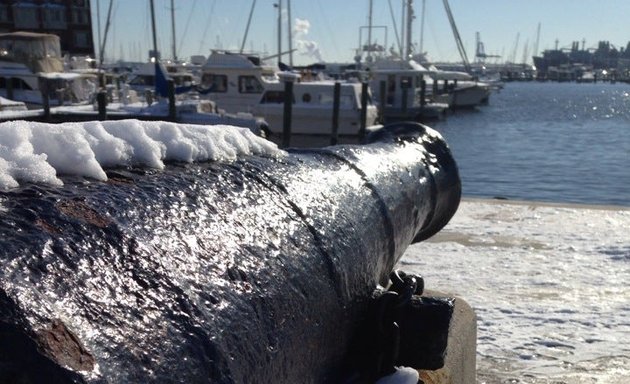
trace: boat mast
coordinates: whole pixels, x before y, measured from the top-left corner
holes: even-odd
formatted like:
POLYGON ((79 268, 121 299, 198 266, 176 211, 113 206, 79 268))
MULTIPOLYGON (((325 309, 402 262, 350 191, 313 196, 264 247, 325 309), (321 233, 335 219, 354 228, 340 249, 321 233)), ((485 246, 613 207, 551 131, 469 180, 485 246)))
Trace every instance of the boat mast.
POLYGON ((157 63, 158 62, 158 58, 157 41, 156 34, 155 17, 154 4, 154 0, 150 0, 151 21, 152 23, 153 44, 154 53, 155 57, 155 62, 157 63))
POLYGON ((398 29, 394 12, 391 2, 391 0, 388 0, 388 3, 394 31, 399 52, 402 57, 402 50, 403 50, 401 41, 398 33, 398 29))
POLYGON ((282 51, 282 25, 281 21, 282 5, 282 0, 278 0, 278 3, 273 5, 277 5, 278 11, 278 21, 277 19, 278 27, 277 25, 278 31, 277 41, 278 47, 278 56, 277 60, 279 65, 281 61, 282 51))
POLYGON ((255 8, 256 0, 253 0, 248 19, 244 36, 241 46, 240 51, 241 55, 243 53, 247 38, 251 22, 254 9, 255 8))
POLYGON ((173 61, 177 63, 176 42, 176 31, 175 26, 174 5, 174 0, 170 0, 171 6, 171 13, 172 33, 172 41, 173 61))
POLYGON ((287 0, 288 23, 288 41, 289 59, 289 63, 290 67, 293 67, 293 56, 292 41, 291 10, 291 0, 287 0))
POLYGON ((471 73, 471 67, 469 62, 460 36, 455 23, 448 1, 449 0, 443 0, 443 3, 454 35, 456 42, 457 47, 463 62, 466 72, 471 73))
POLYGON ((410 59, 412 54, 412 22, 414 17, 413 6, 413 0, 407 0, 407 23, 406 28, 407 32, 406 41, 406 45, 405 60, 410 59))
POLYGON ((406 38, 407 37, 405 32, 406 16, 405 18, 406 10, 406 4, 405 0, 402 0, 401 22, 400 31, 402 43, 400 55, 404 59, 406 52, 407 47, 406 38))
POLYGON ((107 19, 104 33, 103 40, 100 47, 99 58, 99 68, 103 66, 102 65, 104 60, 104 52, 106 44, 108 30, 110 25, 112 8, 113 0, 110 0, 107 19))
POLYGON ((424 26, 425 14, 426 4, 426 0, 422 0, 422 9, 421 16, 420 31, 419 52, 421 54, 423 54, 423 44, 424 26))
POLYGON ((373 6, 372 0, 369 0, 369 4, 368 25, 368 45, 367 43, 368 51, 368 55, 366 59, 368 63, 372 63, 372 13, 373 9, 372 4, 373 6))
POLYGON ((533 50, 534 50, 533 55, 536 56, 538 55, 539 41, 540 35, 541 23, 539 22, 537 27, 537 31, 535 44, 533 50))
POLYGON ((100 59, 100 55, 101 35, 101 25, 100 6, 100 2, 101 1, 97 0, 96 5, 97 25, 97 37, 99 53, 99 61, 100 59))

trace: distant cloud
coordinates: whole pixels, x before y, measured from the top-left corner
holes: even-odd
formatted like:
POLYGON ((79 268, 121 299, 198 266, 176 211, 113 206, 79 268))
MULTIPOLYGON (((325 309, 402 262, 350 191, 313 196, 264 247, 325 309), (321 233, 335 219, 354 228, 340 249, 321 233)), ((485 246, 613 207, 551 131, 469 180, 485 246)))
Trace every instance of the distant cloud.
POLYGON ((309 20, 304 19, 296 18, 293 30, 293 36, 295 43, 295 45, 301 55, 307 56, 312 58, 319 62, 323 62, 320 49, 317 42, 310 40, 305 39, 310 29, 311 24, 310 24, 309 20))
POLYGON ((294 35, 297 38, 307 35, 310 28, 310 23, 308 20, 304 19, 297 18, 295 19, 294 30, 294 35))

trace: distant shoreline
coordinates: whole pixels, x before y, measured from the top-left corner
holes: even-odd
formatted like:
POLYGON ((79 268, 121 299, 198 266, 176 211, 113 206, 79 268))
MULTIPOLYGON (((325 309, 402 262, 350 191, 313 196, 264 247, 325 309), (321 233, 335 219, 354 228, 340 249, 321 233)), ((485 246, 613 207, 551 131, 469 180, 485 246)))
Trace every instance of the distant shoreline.
POLYGON ((529 200, 488 198, 480 197, 463 196, 461 200, 466 202, 477 203, 499 204, 514 205, 523 205, 540 206, 557 207, 583 209, 611 210, 618 211, 620 210, 625 211, 630 211, 630 206, 603 204, 570 203, 568 202, 554 202, 529 200))

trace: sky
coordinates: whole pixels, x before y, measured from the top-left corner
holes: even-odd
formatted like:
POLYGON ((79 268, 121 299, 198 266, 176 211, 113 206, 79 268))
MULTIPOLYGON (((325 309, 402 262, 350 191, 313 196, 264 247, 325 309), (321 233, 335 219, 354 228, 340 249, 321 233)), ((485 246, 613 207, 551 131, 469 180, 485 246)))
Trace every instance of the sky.
MULTIPOLYGON (((574 40, 588 48, 595 48, 599 40, 605 40, 617 47, 625 47, 630 38, 630 29, 627 18, 630 13, 630 0, 449 0, 450 6, 469 60, 473 61, 475 55, 476 33, 479 32, 486 54, 500 55, 502 59, 487 59, 494 61, 507 60, 521 62, 525 56, 530 63, 537 36, 537 28, 540 23, 539 52, 554 48, 558 39, 558 48, 569 47, 574 40)), ((291 23, 293 32, 294 64, 299 65, 321 62, 352 62, 361 37, 365 44, 367 37, 369 0, 291 0, 291 23)), ((191 55, 208 55, 211 49, 240 50, 245 35, 247 23, 253 0, 174 0, 176 54, 179 59, 189 59, 191 55)), ((149 0, 114 0, 105 54, 106 61, 119 60, 146 61, 152 41, 149 0)), ((442 0, 425 0, 424 25, 422 49, 432 61, 459 61, 460 59, 442 0)), ((277 53, 278 15, 277 0, 256 0, 244 49, 270 55, 277 53)), ((397 35, 401 35, 402 0, 373 0, 372 17, 373 41, 388 47, 397 46, 397 35)), ((170 0, 155 0, 158 47, 164 59, 173 59, 170 0)), ((109 0, 92 0, 95 47, 101 39, 105 28, 109 0)), ((422 0, 413 0, 416 18, 413 24, 412 41, 418 49, 421 38, 422 0)), ((282 22, 283 36, 283 51, 288 49, 288 19, 287 0, 283 0, 282 22)))

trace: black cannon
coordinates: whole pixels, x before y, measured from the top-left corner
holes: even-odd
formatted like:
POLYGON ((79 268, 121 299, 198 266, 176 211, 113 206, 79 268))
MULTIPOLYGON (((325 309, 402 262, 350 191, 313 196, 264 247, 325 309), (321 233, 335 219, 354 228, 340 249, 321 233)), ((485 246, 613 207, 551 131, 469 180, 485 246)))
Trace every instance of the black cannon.
POLYGON ((400 124, 372 133, 366 145, 290 151, 286 157, 249 156, 227 163, 170 164, 163 170, 132 168, 109 169, 107 182, 64 176, 64 187, 29 184, 0 194, 0 382, 93 383, 153 382, 274 383, 331 383, 340 379, 354 336, 369 315, 374 289, 387 283, 390 272, 409 244, 427 238, 443 227, 458 208, 460 184, 456 166, 444 141, 433 131, 417 124, 400 124))

